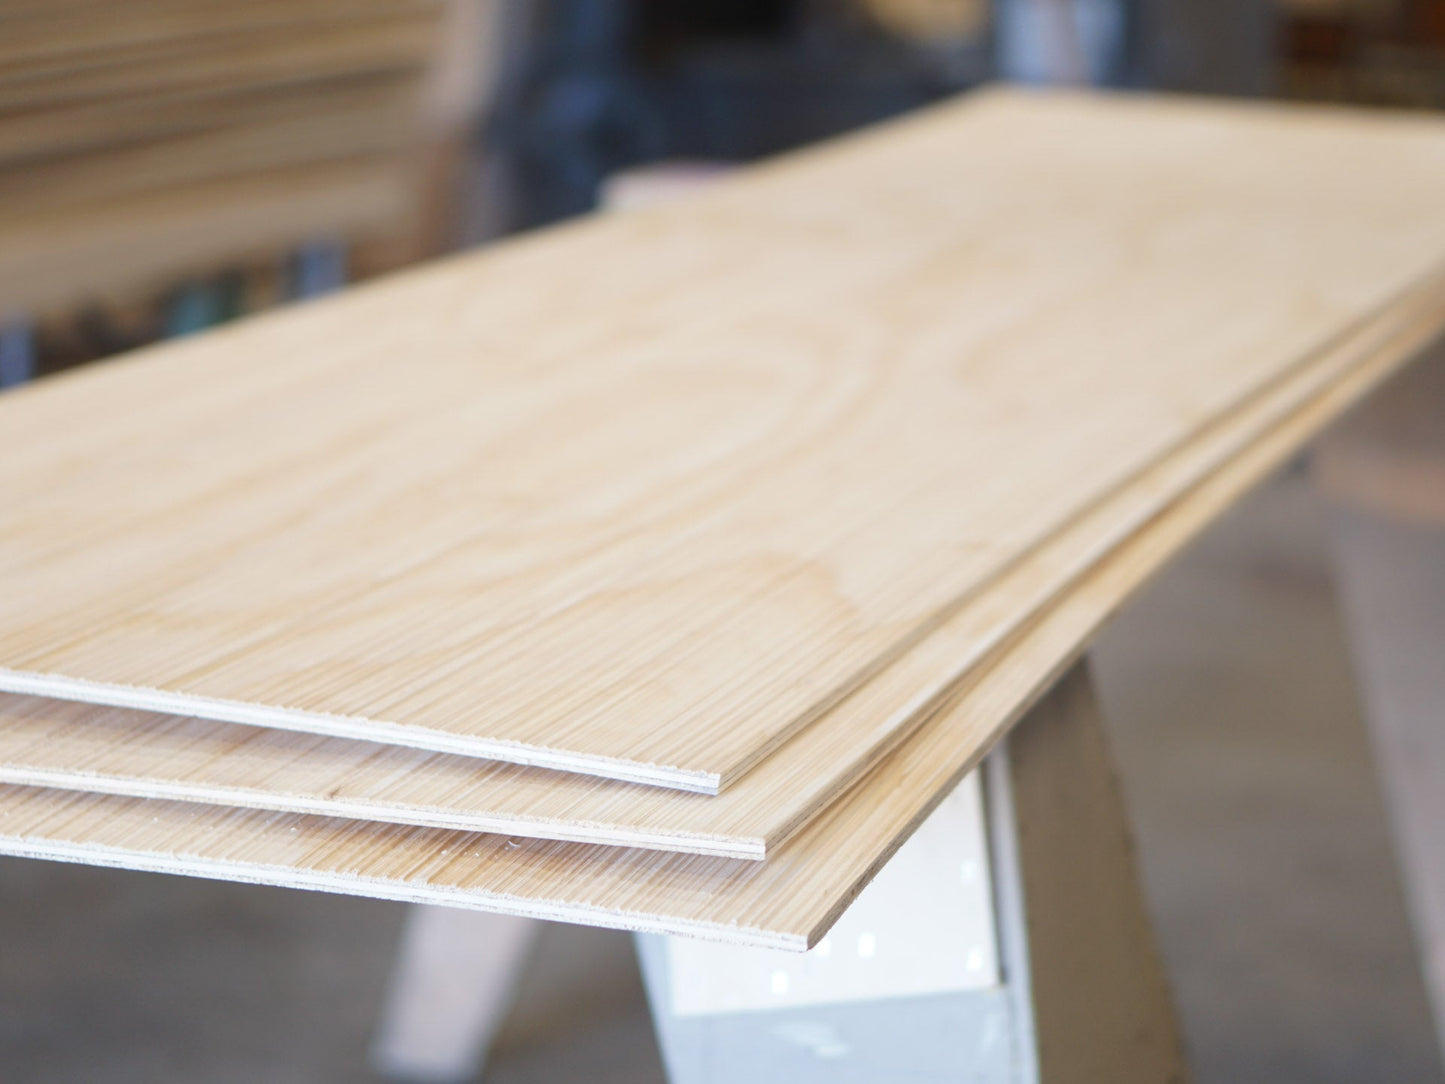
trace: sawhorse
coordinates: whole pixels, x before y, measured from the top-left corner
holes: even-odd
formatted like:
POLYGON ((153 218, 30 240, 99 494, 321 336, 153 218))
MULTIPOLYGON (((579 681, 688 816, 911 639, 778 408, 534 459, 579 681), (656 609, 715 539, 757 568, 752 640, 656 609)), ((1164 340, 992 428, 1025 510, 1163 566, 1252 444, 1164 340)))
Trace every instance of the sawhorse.
MULTIPOLYGON (((828 1080, 1159 1082, 1186 1079, 1179 1035, 1133 860, 1128 825, 1087 663, 1078 663, 1026 717, 999 750, 942 805, 812 954, 801 956, 641 936, 637 945, 664 1059, 673 1084, 828 1080)), ((1427 945, 1445 945, 1445 564, 1445 438, 1445 361, 1438 359, 1413 371, 1320 443, 1320 486, 1336 506, 1331 532, 1348 631, 1372 721, 1418 929, 1427 945), (1433 721, 1441 739, 1421 745, 1433 721)), ((536 927, 525 919, 415 908, 374 1053, 378 1067, 401 1080, 471 1080, 505 1011, 536 927)), ((1426 953, 1426 968, 1442 989, 1445 954, 1426 953)), ((1360 786, 1377 787, 1374 763, 1359 764, 1360 786)))

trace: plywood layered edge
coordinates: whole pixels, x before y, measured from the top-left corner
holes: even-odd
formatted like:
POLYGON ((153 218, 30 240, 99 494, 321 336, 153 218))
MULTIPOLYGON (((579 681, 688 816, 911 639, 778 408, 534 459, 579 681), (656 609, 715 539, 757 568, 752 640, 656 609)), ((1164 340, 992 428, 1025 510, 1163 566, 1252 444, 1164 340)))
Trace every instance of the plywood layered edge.
POLYGON ((0 853, 513 913, 577 923, 670 933, 800 951, 814 944, 912 830, 1081 652, 1086 641, 1122 602, 1176 552, 1242 494, 1395 368, 1401 359, 1395 355, 1360 365, 1172 505, 1049 610, 964 698, 939 714, 764 863, 539 841, 190 804, 16 787, 0 788, 0 853))
POLYGON ((559 773, 348 741, 0 694, 0 783, 227 805, 760 860, 857 779, 1012 647, 1034 618, 1177 497, 1357 366, 1408 357, 1445 322, 1445 274, 1437 274, 1329 346, 1242 407, 1204 429, 1174 453, 1018 563, 940 628, 720 796, 712 798, 559 773))
POLYGON ((709 790, 737 780, 899 653, 1012 558, 1315 346, 1420 277, 1445 247, 1437 194, 1445 179, 1445 127, 1337 114, 991 95, 729 182, 689 205, 568 229, 394 280, 297 314, 237 327, 83 376, 7 395, 0 414, 23 463, 0 480, 0 501, 13 511, 0 541, 0 685, 191 714, 248 713, 247 722, 315 730, 709 790))

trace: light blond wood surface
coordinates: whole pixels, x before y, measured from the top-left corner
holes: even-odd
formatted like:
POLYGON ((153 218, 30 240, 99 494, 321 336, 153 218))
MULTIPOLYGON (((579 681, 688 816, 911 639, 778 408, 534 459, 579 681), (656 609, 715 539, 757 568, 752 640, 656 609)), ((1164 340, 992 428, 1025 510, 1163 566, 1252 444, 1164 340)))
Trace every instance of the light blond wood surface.
POLYGON ((265 318, 6 396, 0 420, 18 452, 0 484, 0 685, 20 691, 368 739, 707 790, 733 781, 932 629, 1019 554, 1422 276, 1445 249, 1445 128, 1432 121, 1277 108, 990 94, 769 166, 686 203, 555 230, 274 318, 265 318))
POLYGON ((1441 274, 1335 343, 1298 372, 1206 431, 1011 568, 922 642, 716 798, 409 749, 0 693, 0 782, 165 798, 760 859, 968 684, 973 669, 997 658, 1040 611, 1168 503, 1350 371, 1410 357, 1432 337, 1445 303, 1445 276, 1441 274))
POLYGON ((621 928, 654 930, 800 950, 815 942, 910 832, 1068 664, 1115 607, 1213 518, 1397 365, 1398 356, 1388 351, 1360 366, 1183 497, 1100 565, 1051 609, 948 710, 938 714, 848 793, 809 823, 763 863, 228 808, 20 787, 0 788, 0 853, 461 906, 621 928))

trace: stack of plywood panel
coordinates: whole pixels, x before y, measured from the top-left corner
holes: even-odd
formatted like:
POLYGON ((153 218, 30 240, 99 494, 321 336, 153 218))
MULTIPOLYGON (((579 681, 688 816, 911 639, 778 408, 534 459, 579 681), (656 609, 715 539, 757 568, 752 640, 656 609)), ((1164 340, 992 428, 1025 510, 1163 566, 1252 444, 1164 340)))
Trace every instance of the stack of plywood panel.
POLYGON ((283 884, 802 949, 819 938, 878 867, 1036 698, 1129 593, 1246 489, 1445 328, 1445 122, 1320 110, 990 91, 741 174, 681 203, 586 220, 0 398, 8 455, 0 503, 0 852, 283 884))
POLYGON ((138 0, 118 6, 69 0, 6 0, 0 7, 0 315, 44 310, 267 252, 314 237, 397 231, 415 209, 416 187, 404 154, 414 134, 422 85, 437 47, 448 0, 138 0))

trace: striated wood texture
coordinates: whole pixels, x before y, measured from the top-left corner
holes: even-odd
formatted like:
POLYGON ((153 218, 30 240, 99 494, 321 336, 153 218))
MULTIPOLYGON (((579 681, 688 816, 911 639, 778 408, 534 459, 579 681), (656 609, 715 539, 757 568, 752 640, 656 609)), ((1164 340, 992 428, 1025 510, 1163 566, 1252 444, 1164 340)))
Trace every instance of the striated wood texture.
POLYGON ((1435 276, 1382 314, 1356 328, 1295 373, 1203 433, 1021 560, 919 644, 717 798, 396 747, 0 693, 0 782, 203 802, 760 859, 968 684, 975 670, 1007 652, 1034 617, 1179 495, 1350 373, 1405 359, 1431 339, 1445 302, 1445 276, 1435 276))
POLYGON ((1398 353, 1384 350, 1340 379, 1184 495, 1118 549, 1036 620, 1006 655, 983 669, 968 690, 762 863, 247 810, 21 787, 0 787, 0 851, 4 853, 436 903, 632 929, 647 929, 801 950, 816 941, 913 828, 1066 667, 1108 614, 1193 535, 1399 363, 1398 353))
POLYGON ((1343 112, 991 93, 761 168, 688 203, 555 230, 319 303, 7 395, 0 416, 14 459, 0 487, 0 688, 399 744, 709 791, 732 783, 935 630, 1021 556, 1418 282, 1445 252, 1445 125, 1343 112))

